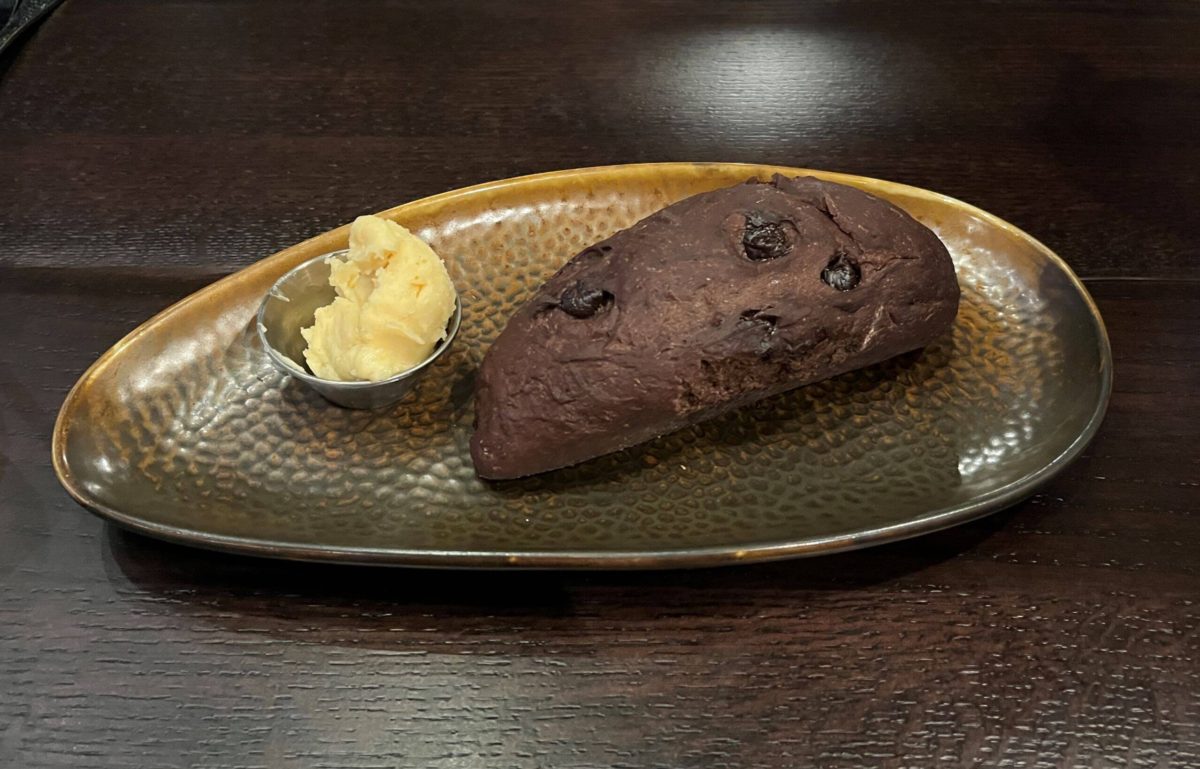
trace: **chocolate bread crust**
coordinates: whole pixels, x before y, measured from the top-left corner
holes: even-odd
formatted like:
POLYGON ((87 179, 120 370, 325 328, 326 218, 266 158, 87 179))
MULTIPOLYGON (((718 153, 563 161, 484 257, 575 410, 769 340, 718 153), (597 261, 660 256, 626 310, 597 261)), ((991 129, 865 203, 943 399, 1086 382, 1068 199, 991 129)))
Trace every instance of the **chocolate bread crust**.
POLYGON ((470 449, 478 476, 490 479, 516 478, 567 466, 642 442, 780 392, 878 362, 924 346, 948 330, 958 310, 959 290, 950 254, 934 233, 894 206, 857 189, 812 178, 775 176, 770 182, 751 182, 689 197, 582 251, 550 278, 510 320, 483 359, 476 383, 476 426, 470 449))

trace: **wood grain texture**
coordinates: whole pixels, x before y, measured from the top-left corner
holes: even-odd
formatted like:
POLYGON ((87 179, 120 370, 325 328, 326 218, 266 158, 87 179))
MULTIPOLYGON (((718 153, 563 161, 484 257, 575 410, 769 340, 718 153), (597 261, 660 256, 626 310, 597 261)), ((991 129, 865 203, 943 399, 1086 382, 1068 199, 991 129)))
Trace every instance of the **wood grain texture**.
POLYGON ((60 8, 13 59, 0 89, 0 140, 11 153, 8 226, 29 245, 19 259, 119 264, 164 263, 239 266, 365 212, 470 183, 556 168, 656 160, 752 161, 816 167, 902 181, 970 201, 1035 233, 1086 275, 1200 274, 1192 253, 1200 180, 1186 170, 1200 164, 1200 21, 1189 3, 1102 3, 1087 5, 926 3, 917 14, 886 3, 762 3, 733 8, 674 2, 529 3, 525 4, 381 2, 222 2, 92 0, 60 8))
POLYGON ((609 767, 974 766, 1183 767, 1200 765, 1200 281, 1200 213, 1200 8, 1190 3, 991 4, 761 3, 424 4, 399 2, 70 0, 0 65, 0 559, 0 767, 609 767), (767 161, 836 169, 927 186, 981 205, 1035 233, 1087 278, 1112 334, 1117 378, 1109 417, 1086 455, 1033 499, 1002 515, 907 543, 817 560, 708 571, 632 574, 466 574, 334 568, 254 561, 171 547, 113 530, 71 503, 49 469, 49 429, 65 392, 91 360, 147 316, 239 266, 366 211, 471 182, 560 167, 666 159, 767 161))

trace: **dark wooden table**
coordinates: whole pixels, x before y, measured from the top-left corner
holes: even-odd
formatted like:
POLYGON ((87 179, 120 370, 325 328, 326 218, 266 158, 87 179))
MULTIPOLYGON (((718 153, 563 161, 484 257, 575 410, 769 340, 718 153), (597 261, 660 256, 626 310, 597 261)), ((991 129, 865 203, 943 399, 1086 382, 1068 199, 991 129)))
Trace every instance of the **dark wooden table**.
POLYGON ((1179 767, 1200 765, 1200 4, 1146 2, 880 3, 424 2, 68 0, 22 47, 0 58, 0 766, 9 767, 623 767, 978 766, 1179 767), (362 213, 469 183, 562 167, 670 159, 761 161, 832 169, 903 181, 966 199, 1022 226, 1059 251, 1086 280, 1108 322, 1116 359, 1115 392, 1103 430, 1080 461, 1026 503, 981 522, 897 545, 822 559, 697 572, 481 574, 304 566, 207 554, 124 534, 83 511, 60 490, 49 464, 49 434, 59 402, 85 366, 144 318, 220 276, 362 213))

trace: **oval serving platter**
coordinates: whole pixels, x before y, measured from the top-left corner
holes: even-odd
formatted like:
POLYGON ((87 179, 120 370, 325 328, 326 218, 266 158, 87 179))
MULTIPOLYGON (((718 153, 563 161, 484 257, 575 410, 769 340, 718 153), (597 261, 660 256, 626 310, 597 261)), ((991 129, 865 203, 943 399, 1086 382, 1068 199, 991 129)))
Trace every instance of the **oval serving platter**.
POLYGON ((933 192, 873 179, 778 166, 666 163, 562 171, 479 185, 408 203, 385 212, 427 240, 443 257, 463 300, 460 337, 404 402, 380 412, 344 411, 273 370, 252 325, 259 302, 274 280, 304 260, 346 246, 347 226, 284 250, 196 293, 149 320, 102 356, 71 390, 59 415, 53 439, 54 468, 67 491, 90 510, 127 528, 172 541, 255 555, 326 561, 448 567, 650 568, 710 565, 828 553, 901 539, 967 521, 1019 501, 1078 455, 1100 425, 1111 388, 1111 354, 1102 321, 1086 290, 1059 257, 1021 230, 979 209, 933 192), (952 333, 922 351, 785 394, 718 419, 579 466, 520 481, 487 484, 474 476, 467 449, 473 415, 473 376, 482 356, 513 310, 548 276, 580 249, 685 196, 775 173, 813 176, 858 187, 894 202, 937 232, 953 255, 964 296, 952 333))

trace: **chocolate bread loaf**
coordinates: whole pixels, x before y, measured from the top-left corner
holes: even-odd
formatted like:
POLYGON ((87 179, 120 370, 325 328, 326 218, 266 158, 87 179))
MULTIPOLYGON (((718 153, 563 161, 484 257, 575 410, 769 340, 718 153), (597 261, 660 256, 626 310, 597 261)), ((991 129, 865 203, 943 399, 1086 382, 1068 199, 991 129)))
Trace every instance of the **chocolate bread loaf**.
POLYGON ((470 448, 478 476, 491 479, 515 478, 567 466, 651 439, 773 394, 871 364, 926 345, 949 329, 958 308, 959 290, 951 257, 934 233, 891 204, 856 189, 807 177, 776 177, 769 182, 755 181, 690 197, 656 213, 573 257, 512 317, 483 360, 476 384, 476 428, 470 448))

